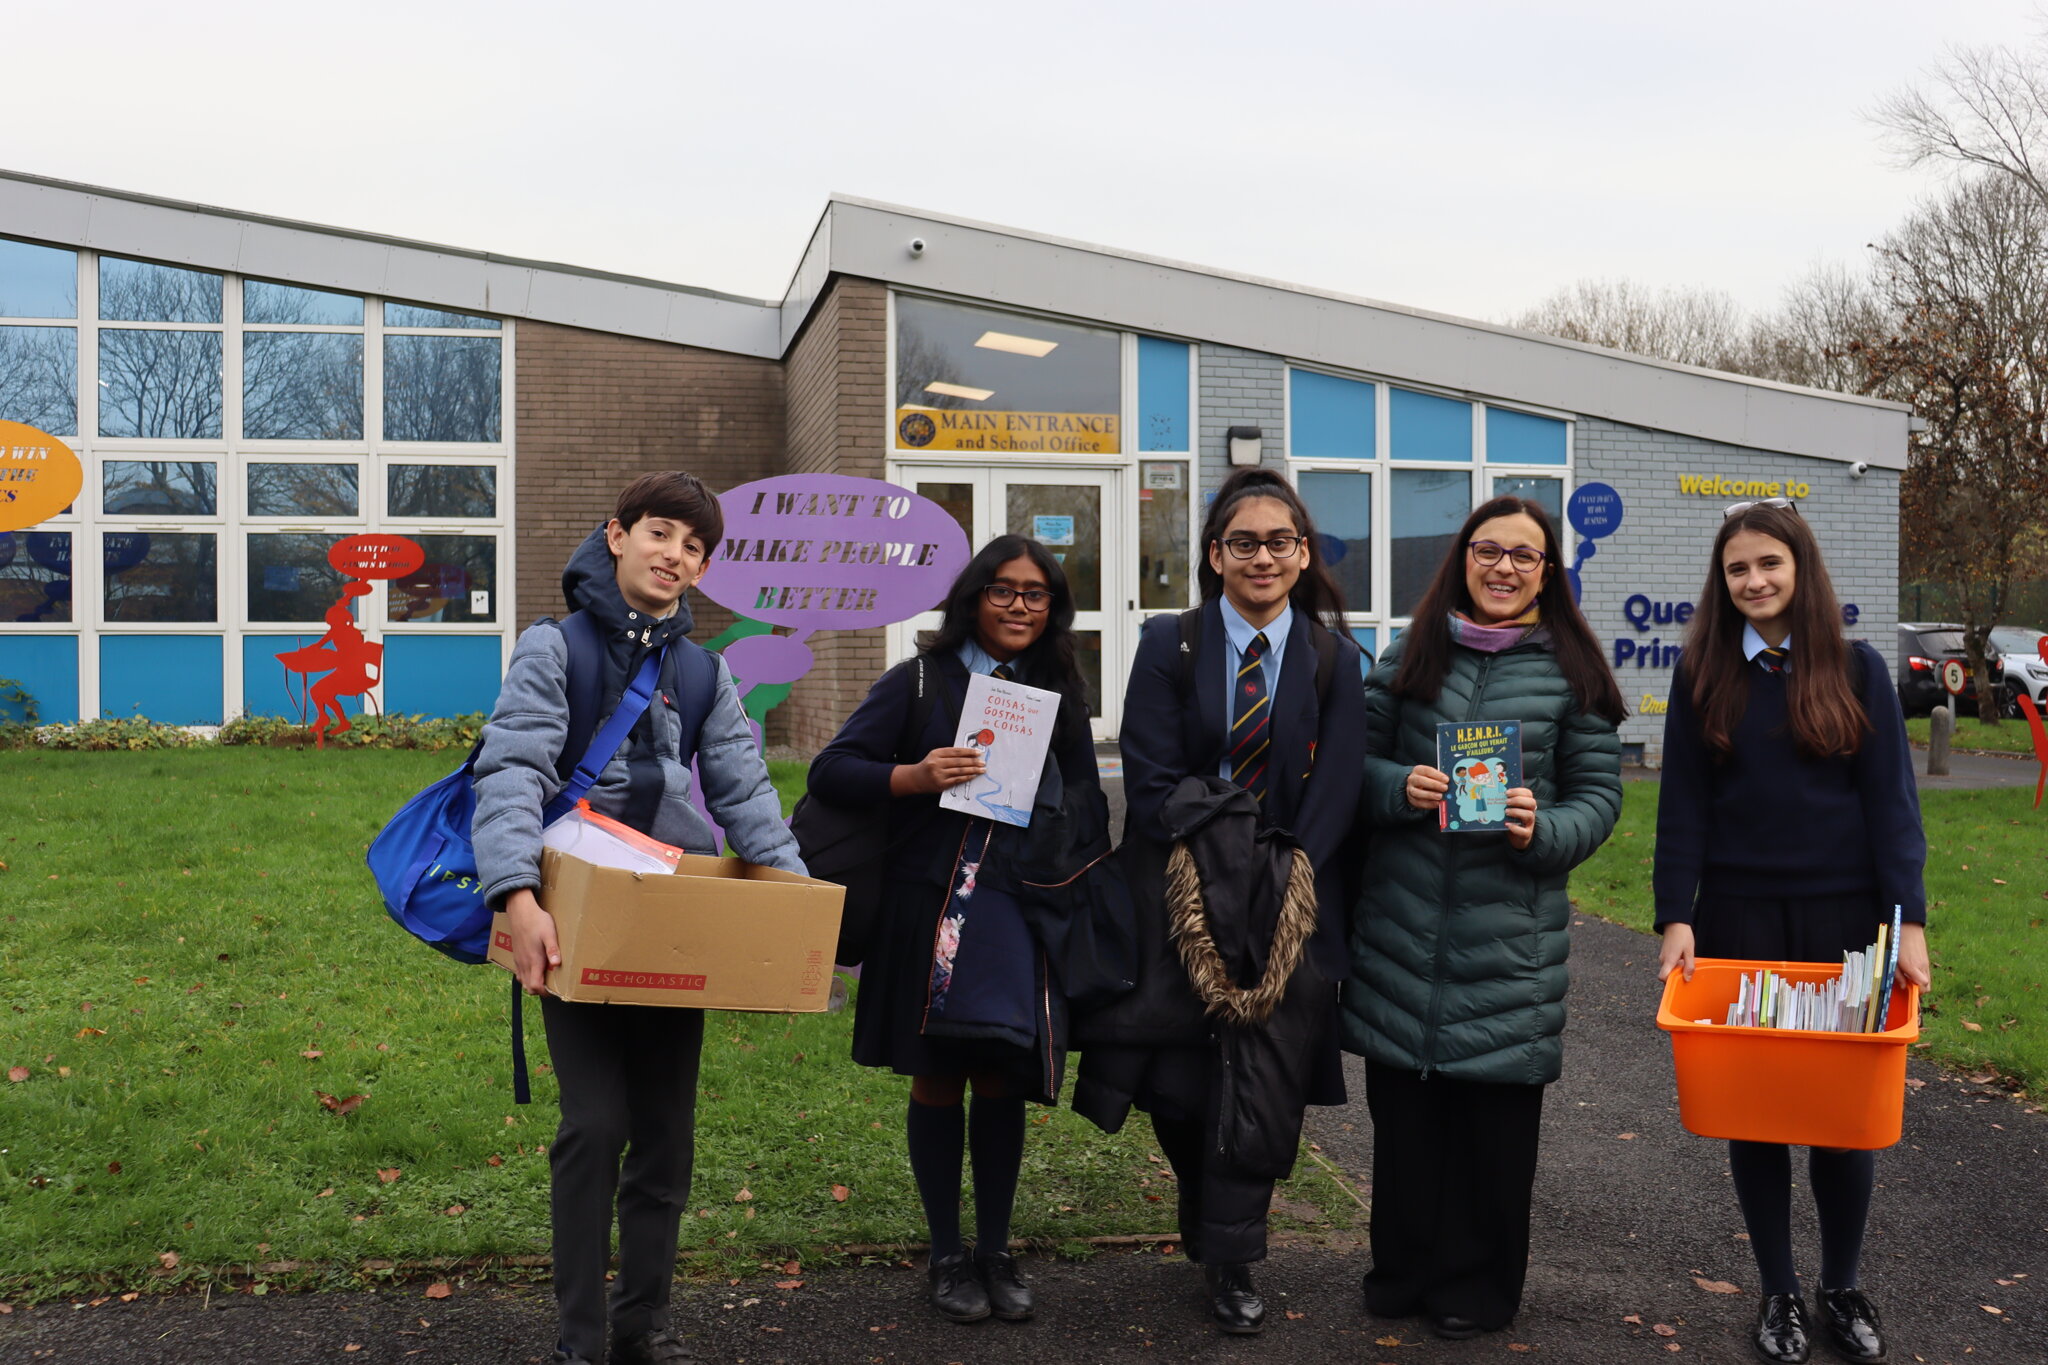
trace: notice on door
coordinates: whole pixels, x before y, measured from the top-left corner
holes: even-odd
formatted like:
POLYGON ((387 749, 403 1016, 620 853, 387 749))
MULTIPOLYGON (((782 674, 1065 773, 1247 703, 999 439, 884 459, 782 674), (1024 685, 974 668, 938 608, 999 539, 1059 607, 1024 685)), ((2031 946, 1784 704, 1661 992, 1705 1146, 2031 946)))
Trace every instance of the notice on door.
POLYGON ((1070 547, 1074 544, 1075 530, 1075 518, 1071 515, 1038 515, 1033 517, 1033 538, 1050 547, 1070 547))

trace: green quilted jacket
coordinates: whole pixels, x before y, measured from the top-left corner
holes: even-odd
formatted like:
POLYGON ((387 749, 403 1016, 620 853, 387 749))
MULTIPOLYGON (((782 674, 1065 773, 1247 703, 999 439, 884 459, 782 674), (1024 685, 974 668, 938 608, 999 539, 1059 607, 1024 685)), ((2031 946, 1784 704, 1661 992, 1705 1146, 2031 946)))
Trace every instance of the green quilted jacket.
POLYGON ((1369 726, 1361 827, 1370 839, 1349 938, 1351 974, 1342 992, 1344 1047, 1382 1064, 1483 1083, 1546 1084, 1561 1075, 1570 912, 1568 874, 1608 838, 1620 810, 1619 744, 1614 724, 1581 711, 1551 651, 1537 643, 1490 654, 1455 645, 1439 698, 1429 705, 1391 693, 1402 650, 1399 640, 1384 653, 1366 680, 1369 726), (1439 721, 1507 721, 1523 722, 1524 780, 1538 801, 1536 833, 1528 850, 1514 851, 1504 834, 1451 834, 1440 831, 1436 812, 1410 808, 1403 792, 1408 771, 1417 764, 1436 766, 1435 727, 1439 721))

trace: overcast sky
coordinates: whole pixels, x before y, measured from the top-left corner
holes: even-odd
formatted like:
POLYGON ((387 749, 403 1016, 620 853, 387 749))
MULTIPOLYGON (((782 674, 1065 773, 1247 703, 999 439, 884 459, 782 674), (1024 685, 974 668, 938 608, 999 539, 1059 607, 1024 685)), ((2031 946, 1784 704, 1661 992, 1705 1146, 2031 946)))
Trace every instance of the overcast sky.
POLYGON ((779 299, 828 194, 835 191, 1455 314, 1501 319, 1582 276, 1720 288, 1758 308, 1816 260, 1852 261, 1936 182, 1890 164, 1864 111, 1926 70, 1949 44, 2031 43, 2042 24, 2032 3, 1799 0, 1651 3, 1319 4, 1030 0, 1026 3, 694 3, 362 2, 333 6, 115 1, 94 6, 12 6, 1 167, 85 183, 779 299))

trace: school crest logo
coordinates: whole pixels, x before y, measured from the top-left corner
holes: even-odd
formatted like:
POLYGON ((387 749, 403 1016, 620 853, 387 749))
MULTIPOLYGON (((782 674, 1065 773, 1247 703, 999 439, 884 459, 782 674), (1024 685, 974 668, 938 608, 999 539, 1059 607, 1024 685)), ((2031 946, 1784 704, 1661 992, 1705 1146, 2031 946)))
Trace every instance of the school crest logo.
POLYGON ((901 417, 898 428, 899 438, 904 446, 918 448, 929 445, 936 436, 936 426, 929 416, 920 412, 913 412, 901 417))

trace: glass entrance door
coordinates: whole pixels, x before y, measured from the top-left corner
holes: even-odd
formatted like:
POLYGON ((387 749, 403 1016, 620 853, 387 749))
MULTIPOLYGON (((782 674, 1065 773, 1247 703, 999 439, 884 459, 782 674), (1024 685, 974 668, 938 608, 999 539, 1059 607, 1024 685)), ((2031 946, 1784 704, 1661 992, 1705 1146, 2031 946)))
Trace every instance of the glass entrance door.
MULTIPOLYGON (((1122 471, 1079 469, 1032 470, 962 466, 898 465, 892 480, 951 510, 976 550, 997 534, 1014 533, 1040 540, 1062 565, 1075 600, 1078 663, 1092 694, 1096 737, 1114 737, 1120 716, 1125 664, 1123 591, 1117 531, 1121 524, 1122 471)), ((903 659, 913 650, 919 632, 935 629, 941 616, 935 609, 891 629, 890 658, 903 659)))

